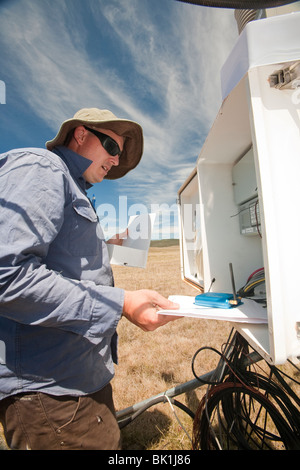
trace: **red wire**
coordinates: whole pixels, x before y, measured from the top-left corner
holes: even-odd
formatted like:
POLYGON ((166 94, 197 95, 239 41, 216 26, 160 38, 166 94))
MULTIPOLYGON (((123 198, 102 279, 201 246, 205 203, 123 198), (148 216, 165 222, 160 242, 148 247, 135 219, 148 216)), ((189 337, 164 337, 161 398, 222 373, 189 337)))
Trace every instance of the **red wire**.
POLYGON ((263 270, 264 270, 264 268, 260 268, 256 270, 248 277, 247 282, 257 273, 263 270))

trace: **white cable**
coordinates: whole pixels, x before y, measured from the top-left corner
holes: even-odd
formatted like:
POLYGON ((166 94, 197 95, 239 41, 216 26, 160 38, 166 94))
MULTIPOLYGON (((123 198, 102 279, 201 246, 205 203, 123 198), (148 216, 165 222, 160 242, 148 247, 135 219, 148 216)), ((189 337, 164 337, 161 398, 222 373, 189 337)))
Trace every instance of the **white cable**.
POLYGON ((165 394, 164 396, 166 397, 171 408, 180 426, 183 430, 187 436, 191 443, 192 445, 192 440, 182 423, 180 421, 170 400, 168 396, 165 394))

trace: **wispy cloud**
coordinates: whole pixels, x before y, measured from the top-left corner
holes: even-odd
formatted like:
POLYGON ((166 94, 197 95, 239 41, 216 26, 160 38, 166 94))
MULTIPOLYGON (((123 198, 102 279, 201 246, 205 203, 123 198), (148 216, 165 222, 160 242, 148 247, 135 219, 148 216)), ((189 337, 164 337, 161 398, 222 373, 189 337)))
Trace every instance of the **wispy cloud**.
POLYGON ((96 2, 89 0, 33 0, 29 2, 19 0, 2 9, 0 20, 0 41, 3 52, 1 63, 5 65, 7 87, 13 85, 17 91, 13 105, 16 109, 25 108, 55 134, 61 122, 82 107, 96 106, 110 109, 118 115, 135 120, 143 126, 145 139, 144 157, 136 170, 117 183, 116 190, 146 204, 165 202, 170 204, 174 202, 179 187, 192 170, 202 145, 221 103, 220 70, 238 35, 232 11, 185 4, 174 0, 100 0, 96 2))
POLYGON ((127 57, 131 57, 135 68, 136 82, 142 82, 155 104, 155 112, 142 107, 133 109, 131 114, 143 125, 145 133, 145 149, 144 158, 140 166, 121 183, 124 192, 136 192, 141 194, 141 188, 137 181, 144 181, 143 197, 150 203, 162 199, 162 194, 167 201, 175 198, 179 180, 183 182, 191 170, 221 102, 220 70, 237 36, 237 32, 232 11, 185 6, 176 2, 167 2, 158 21, 153 14, 153 9, 158 8, 158 2, 142 2, 135 0, 130 2, 129 6, 115 0, 101 10, 121 44, 126 46, 127 57))

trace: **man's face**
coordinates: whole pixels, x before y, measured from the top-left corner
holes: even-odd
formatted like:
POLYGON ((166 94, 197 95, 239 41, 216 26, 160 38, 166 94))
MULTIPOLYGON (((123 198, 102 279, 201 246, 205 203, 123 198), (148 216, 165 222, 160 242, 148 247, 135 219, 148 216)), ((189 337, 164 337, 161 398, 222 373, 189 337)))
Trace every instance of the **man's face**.
MULTIPOLYGON (((117 166, 119 163, 119 155, 111 156, 105 149, 96 135, 86 129, 82 125, 75 130, 74 136, 78 147, 72 149, 84 157, 92 161, 92 163, 84 173, 83 176, 86 181, 92 184, 101 182, 108 173, 112 166, 117 166)), ((124 138, 118 135, 113 131, 106 129, 97 128, 97 130, 110 137, 116 141, 122 151, 124 143, 124 138)))

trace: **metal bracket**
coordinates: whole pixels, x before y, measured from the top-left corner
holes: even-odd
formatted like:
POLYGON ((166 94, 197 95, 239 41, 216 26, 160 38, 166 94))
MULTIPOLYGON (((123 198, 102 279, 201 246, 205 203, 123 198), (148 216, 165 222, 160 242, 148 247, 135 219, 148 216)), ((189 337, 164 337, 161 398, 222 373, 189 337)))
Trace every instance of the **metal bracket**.
POLYGON ((300 86, 300 60, 290 65, 282 68, 273 72, 269 77, 270 87, 280 89, 294 89, 300 86))

